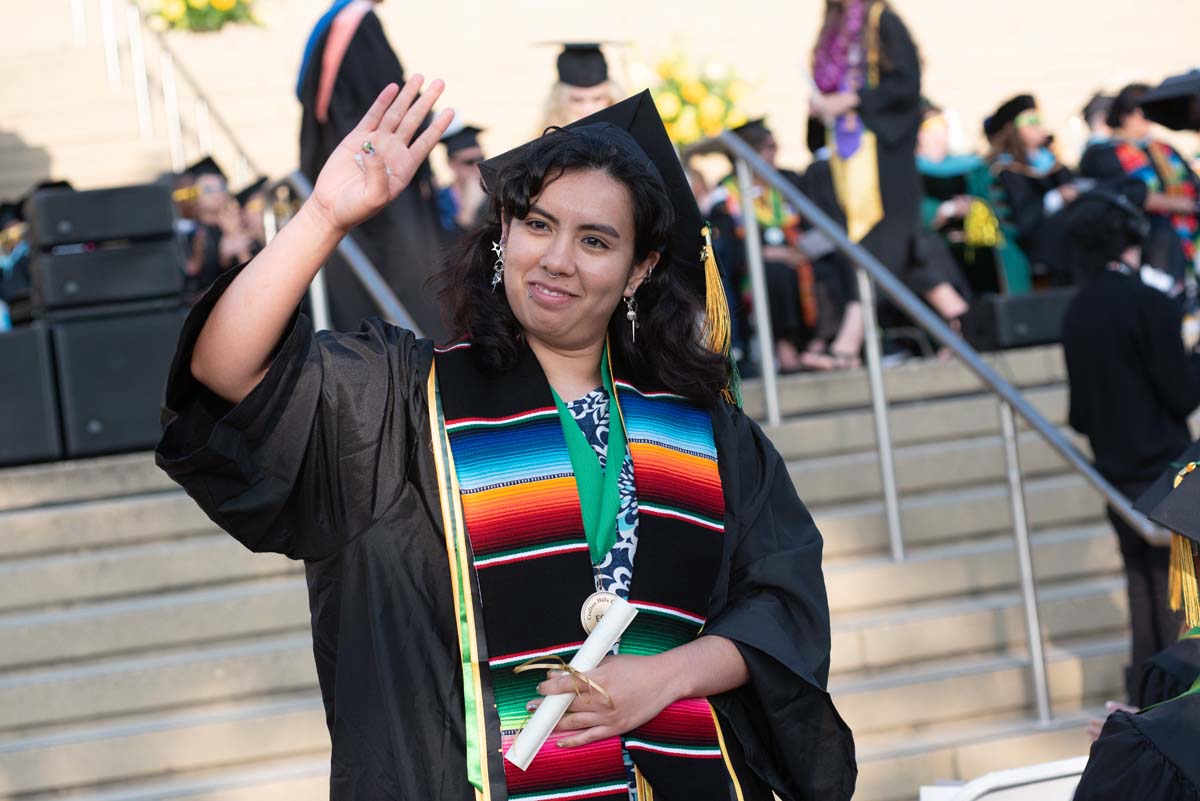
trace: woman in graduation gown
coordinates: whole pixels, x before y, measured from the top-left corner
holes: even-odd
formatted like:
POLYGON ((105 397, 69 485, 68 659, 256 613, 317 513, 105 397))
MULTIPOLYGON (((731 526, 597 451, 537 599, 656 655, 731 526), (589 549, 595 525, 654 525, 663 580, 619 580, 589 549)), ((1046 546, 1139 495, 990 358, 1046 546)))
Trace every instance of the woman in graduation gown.
POLYGON ((171 371, 158 461, 218 523, 252 550, 281 552, 306 562, 317 666, 332 739, 331 799, 514 799, 523 797, 652 799, 847 799, 856 775, 851 735, 826 694, 830 626, 820 563, 821 539, 778 454, 757 426, 726 398, 730 370, 723 350, 720 277, 704 249, 700 214, 648 92, 482 165, 492 204, 489 220, 462 241, 442 293, 459 339, 440 349, 394 326, 370 319, 357 334, 318 333, 293 309, 336 241, 404 188, 450 121, 446 111, 412 139, 442 88, 438 81, 416 102, 418 75, 402 90, 390 85, 330 158, 308 203, 255 260, 223 277, 191 313, 171 371), (513 671, 528 660, 569 659, 585 637, 580 608, 595 591, 626 598, 640 612, 613 654, 587 676, 599 689, 582 692, 525 773, 502 756, 540 696, 578 690, 575 678, 513 671))
MULTIPOLYGON (((301 103, 300 168, 309 181, 315 181, 326 160, 350 130, 356 126, 363 112, 388 82, 404 83, 404 70, 386 37, 373 0, 336 0, 314 27, 304 51, 296 93, 301 103)), ((353 232, 354 240, 423 331, 432 337, 445 333, 435 299, 426 287, 439 262, 441 239, 434 176, 428 163, 422 163, 408 186, 387 205, 353 232)), ((378 313, 378 308, 339 255, 333 256, 325 273, 333 325, 339 330, 356 330, 363 319, 378 313)))
POLYGON ((1031 262, 1033 274, 1051 285, 1070 285, 1076 278, 1066 243, 1066 217, 1059 213, 1079 195, 1074 176, 1070 169, 1060 163, 1050 147, 1050 137, 1043 125, 1035 99, 1030 95, 1018 95, 1004 102, 984 123, 984 131, 992 147, 989 162, 998 190, 998 209, 1003 222, 1014 227, 1018 235, 1018 243, 1031 262))
POLYGON ((848 235, 893 271, 901 273, 912 259, 919 222, 920 184, 913 156, 920 122, 921 77, 918 50, 903 22, 884 0, 826 0, 825 17, 813 55, 813 78, 820 93, 811 99, 810 115, 827 123, 831 166, 837 194, 845 214, 848 235))

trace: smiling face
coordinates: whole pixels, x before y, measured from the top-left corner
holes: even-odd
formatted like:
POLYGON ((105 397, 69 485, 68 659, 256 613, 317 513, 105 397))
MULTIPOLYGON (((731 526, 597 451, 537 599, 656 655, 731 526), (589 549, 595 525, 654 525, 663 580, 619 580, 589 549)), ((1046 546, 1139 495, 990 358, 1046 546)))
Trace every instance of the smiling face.
POLYGON ((503 285, 510 306, 526 336, 560 352, 590 348, 603 341, 611 316, 623 297, 632 296, 660 255, 654 251, 635 264, 634 244, 636 236, 632 199, 626 186, 602 171, 591 170, 570 170, 545 185, 524 219, 513 219, 505 225, 505 264, 503 285))

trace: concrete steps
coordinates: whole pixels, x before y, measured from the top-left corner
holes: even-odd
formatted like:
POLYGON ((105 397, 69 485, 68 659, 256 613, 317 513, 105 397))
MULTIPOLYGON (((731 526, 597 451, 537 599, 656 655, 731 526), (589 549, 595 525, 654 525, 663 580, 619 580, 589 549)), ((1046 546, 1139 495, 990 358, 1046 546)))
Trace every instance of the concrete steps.
MULTIPOLYGON (((784 381, 788 419, 771 433, 825 537, 825 575, 833 614, 831 692, 858 737, 862 774, 857 798, 891 801, 915 796, 917 785, 1087 750, 1080 734, 1084 712, 1119 694, 1126 647, 1124 590, 1117 550, 1095 495, 1028 431, 1020 437, 1052 695, 1064 717, 1047 728, 1033 725, 1024 629, 994 401, 973 389, 973 377, 949 364, 914 364, 888 371, 888 382, 900 397, 891 408, 907 550, 905 562, 892 563, 880 500, 867 393, 862 375, 806 376, 784 381)), ((0 702, 0 795, 30 800, 127 801, 164 798, 309 800, 327 797, 328 741, 313 668, 303 567, 279 556, 251 554, 214 526, 144 453, 0 471, 0 702)), ((1057 351, 1040 349, 998 359, 1054 423, 1062 425, 1066 399, 1057 351)))

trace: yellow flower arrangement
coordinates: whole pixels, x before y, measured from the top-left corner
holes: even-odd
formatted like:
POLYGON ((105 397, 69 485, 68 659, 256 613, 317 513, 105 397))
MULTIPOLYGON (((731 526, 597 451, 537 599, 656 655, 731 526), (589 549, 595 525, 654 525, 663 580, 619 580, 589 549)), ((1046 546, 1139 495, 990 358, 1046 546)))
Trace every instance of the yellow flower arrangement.
POLYGON ((748 115, 738 106, 748 95, 749 87, 725 65, 708 64, 699 69, 680 53, 658 61, 655 70, 661 82, 654 92, 655 102, 664 121, 668 135, 676 145, 686 145, 745 123, 748 115))
POLYGON ((239 22, 259 24, 252 11, 253 0, 160 0, 156 16, 170 28, 200 32, 218 30, 228 23, 239 22))

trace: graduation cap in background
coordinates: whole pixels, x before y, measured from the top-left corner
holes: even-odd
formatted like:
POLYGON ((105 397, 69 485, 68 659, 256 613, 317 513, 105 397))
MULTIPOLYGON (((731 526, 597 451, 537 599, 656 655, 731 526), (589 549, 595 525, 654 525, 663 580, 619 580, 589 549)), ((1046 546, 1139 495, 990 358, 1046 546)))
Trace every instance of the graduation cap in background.
POLYGON ((226 181, 228 180, 226 175, 211 156, 206 155, 198 161, 184 168, 183 173, 192 175, 194 179, 204 175, 215 175, 226 181))
POLYGON ((731 133, 733 133, 749 143, 753 143, 771 132, 765 123, 766 117, 759 117, 748 121, 741 125, 731 129, 731 133))
MULTIPOLYGON (((568 136, 577 133, 593 136, 619 149, 663 181, 675 212, 675 222, 669 245, 670 264, 660 265, 679 272, 685 283, 694 288, 706 299, 706 345, 715 352, 728 356, 730 348, 730 318, 719 271, 713 254, 709 229, 702 216, 686 174, 648 89, 640 93, 561 128, 548 130, 542 137, 568 136)), ((480 163, 481 176, 488 192, 494 192, 499 178, 508 164, 539 139, 480 163)))
POLYGON ((1139 105, 1148 119, 1174 130, 1200 130, 1200 67, 1183 74, 1169 77, 1140 99, 1139 105))
POLYGON ((1022 112, 1036 108, 1036 102, 1032 95, 1022 94, 1009 99, 999 106, 994 113, 985 119, 984 124, 985 135, 990 138, 996 135, 1008 124, 1014 122, 1022 112))
POLYGON ((463 150, 479 147, 478 136, 484 129, 470 125, 462 125, 457 130, 453 130, 444 134, 440 141, 446 148, 447 156, 452 157, 457 153, 463 150))
POLYGON ((601 49, 602 43, 558 43, 563 48, 557 58, 558 81, 579 88, 589 88, 606 82, 609 78, 607 61, 601 49))
POLYGON ((254 195, 263 190, 268 180, 267 176, 259 176, 256 180, 238 192, 235 196, 239 206, 246 207, 247 203, 250 202, 254 195))
POLYGON ((1135 504, 1135 508, 1143 507, 1160 498, 1149 512, 1150 519, 1173 532, 1171 547, 1168 590, 1170 605, 1173 610, 1182 609, 1189 627, 1200 625, 1200 587, 1197 582, 1198 567, 1197 562, 1200 557, 1200 471, 1196 459, 1200 451, 1200 444, 1193 444, 1182 457, 1187 460, 1180 468, 1172 467, 1165 477, 1171 486, 1164 495, 1160 495, 1164 477, 1160 477, 1135 504))

